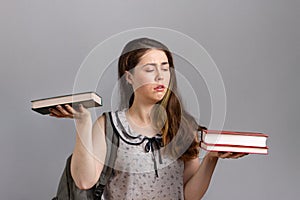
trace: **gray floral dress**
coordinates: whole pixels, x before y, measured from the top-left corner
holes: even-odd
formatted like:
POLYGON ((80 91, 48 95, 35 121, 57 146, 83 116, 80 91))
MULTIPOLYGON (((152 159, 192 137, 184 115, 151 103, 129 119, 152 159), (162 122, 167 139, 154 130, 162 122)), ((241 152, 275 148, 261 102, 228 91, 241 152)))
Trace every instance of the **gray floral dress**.
POLYGON ((104 190, 103 200, 149 200, 153 199, 160 200, 184 200, 183 187, 183 176, 184 164, 181 160, 168 157, 163 150, 161 139, 161 135, 159 134, 152 138, 146 137, 134 132, 129 126, 125 113, 126 110, 112 112, 112 121, 119 135, 120 141, 114 168, 114 172, 104 190))

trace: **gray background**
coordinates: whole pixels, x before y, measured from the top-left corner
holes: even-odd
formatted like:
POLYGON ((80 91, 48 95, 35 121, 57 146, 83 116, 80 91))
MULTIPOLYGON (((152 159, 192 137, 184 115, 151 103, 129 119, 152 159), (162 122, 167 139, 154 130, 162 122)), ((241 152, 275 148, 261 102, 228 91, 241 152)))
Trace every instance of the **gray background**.
MULTIPOLYGON (((209 189, 203 199, 297 199, 299 195, 299 129, 300 109, 299 105, 300 45, 299 19, 300 19, 299 1, 254 0, 250 1, 133 1, 129 0, 111 1, 84 1, 74 0, 60 1, 56 0, 40 1, 29 0, 25 1, 1 1, 0 11, 1 33, 0 42, 1 75, 0 84, 1 97, 0 184, 0 198, 18 200, 49 199, 55 194, 57 186, 66 158, 73 149, 75 135, 73 121, 44 117, 30 110, 30 101, 34 99, 68 93, 72 92, 75 77, 80 65, 89 52, 98 44, 113 35, 129 29, 148 26, 155 26, 177 30, 193 38, 207 50, 219 68, 225 85, 227 97, 227 114, 224 129, 253 130, 267 133, 270 137, 268 143, 270 148, 268 156, 253 155, 237 160, 221 160, 218 164, 209 189)), ((203 110, 200 121, 205 124, 209 123, 209 103, 203 91, 203 101, 200 106, 203 110)), ((96 90, 106 99, 108 91, 104 85, 99 85, 96 90)), ((100 114, 109 107, 104 107, 96 110, 100 114)), ((110 79, 116 79, 116 74, 109 74, 110 79)))

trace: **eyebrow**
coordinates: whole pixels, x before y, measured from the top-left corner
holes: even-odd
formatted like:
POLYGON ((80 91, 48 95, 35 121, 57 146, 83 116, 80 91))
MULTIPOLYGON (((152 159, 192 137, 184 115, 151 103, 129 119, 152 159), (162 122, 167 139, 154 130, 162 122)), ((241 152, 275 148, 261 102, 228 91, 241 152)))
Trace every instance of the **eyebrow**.
MULTIPOLYGON (((157 65, 156 63, 147 63, 142 66, 143 67, 144 67, 148 65, 154 66, 158 66, 157 65)), ((170 63, 166 62, 162 62, 161 65, 167 65, 170 63)))

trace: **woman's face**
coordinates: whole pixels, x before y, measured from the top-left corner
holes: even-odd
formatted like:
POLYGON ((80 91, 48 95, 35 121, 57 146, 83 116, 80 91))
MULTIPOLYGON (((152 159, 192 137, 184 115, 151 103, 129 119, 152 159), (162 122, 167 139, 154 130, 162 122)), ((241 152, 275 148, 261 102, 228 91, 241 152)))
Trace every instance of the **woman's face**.
POLYGON ((150 101, 155 103, 161 100, 165 94, 167 90, 170 80, 170 70, 167 56, 163 51, 159 50, 153 50, 155 49, 147 51, 141 58, 140 61, 134 69, 130 72, 126 71, 126 77, 127 81, 131 84, 135 93, 135 98, 140 99, 144 101, 150 101))

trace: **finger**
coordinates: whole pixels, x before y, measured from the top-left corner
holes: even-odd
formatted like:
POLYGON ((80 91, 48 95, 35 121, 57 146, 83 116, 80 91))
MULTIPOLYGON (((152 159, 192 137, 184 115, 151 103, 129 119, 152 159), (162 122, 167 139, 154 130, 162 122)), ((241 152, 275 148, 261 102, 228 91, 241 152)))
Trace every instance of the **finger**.
POLYGON ((78 113, 77 112, 73 107, 68 104, 64 105, 64 106, 68 112, 74 115, 78 113))
POLYGON ((81 112, 85 112, 85 107, 81 104, 79 104, 79 111, 81 112))
POLYGON ((249 154, 247 153, 240 153, 239 156, 239 158, 243 157, 249 154))
POLYGON ((54 113, 52 110, 49 115, 50 116, 58 118, 61 118, 62 116, 60 114, 54 113))
POLYGON ((70 117, 74 114, 70 113, 60 105, 56 106, 56 108, 60 111, 63 116, 70 117))
POLYGON ((230 158, 235 159, 239 158, 242 154, 240 153, 232 153, 230 156, 230 158))
POLYGON ((63 118, 63 116, 61 115, 59 115, 51 113, 49 115, 53 117, 59 118, 63 118))
POLYGON ((231 158, 235 159, 240 158, 246 155, 249 155, 245 153, 236 153, 232 155, 231 158))
POLYGON ((50 113, 52 113, 51 117, 52 116, 54 116, 58 117, 62 115, 62 114, 59 110, 52 108, 49 109, 50 113))
POLYGON ((232 152, 223 152, 225 153, 220 153, 222 154, 218 157, 223 158, 229 158, 232 154, 232 152))

